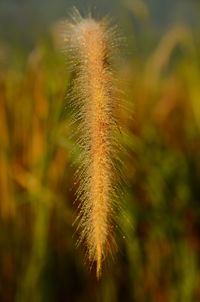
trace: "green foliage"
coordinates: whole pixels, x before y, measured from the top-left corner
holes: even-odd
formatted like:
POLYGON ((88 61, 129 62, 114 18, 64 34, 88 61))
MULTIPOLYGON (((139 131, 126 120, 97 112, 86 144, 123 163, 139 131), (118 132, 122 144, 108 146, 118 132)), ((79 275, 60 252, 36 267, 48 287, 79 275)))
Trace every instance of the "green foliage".
POLYGON ((74 173, 71 135, 65 95, 71 80, 63 57, 58 52, 54 44, 48 41, 38 44, 32 53, 27 56, 8 57, 0 73, 0 248, 0 300, 21 302, 60 301, 92 301, 115 302, 119 301, 156 302, 194 302, 200 300, 200 263, 199 259, 200 241, 200 200, 199 185, 200 181, 199 130, 200 112, 199 108, 200 92, 200 56, 198 46, 189 30, 184 28, 177 28, 167 33, 145 57, 134 52, 127 63, 122 62, 119 71, 119 78, 124 80, 120 84, 126 95, 126 110, 119 113, 124 130, 121 138, 126 151, 122 154, 125 179, 122 202, 126 212, 118 219, 122 231, 118 231, 119 249, 114 256, 115 260, 109 262, 99 282, 95 281, 95 272, 87 268, 81 249, 76 248, 76 235, 72 226, 76 213, 74 173))

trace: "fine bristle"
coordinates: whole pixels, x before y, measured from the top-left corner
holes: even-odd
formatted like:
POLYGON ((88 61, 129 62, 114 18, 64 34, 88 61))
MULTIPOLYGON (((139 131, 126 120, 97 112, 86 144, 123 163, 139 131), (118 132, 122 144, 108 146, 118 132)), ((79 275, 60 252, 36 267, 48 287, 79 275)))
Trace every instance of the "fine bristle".
POLYGON ((96 273, 98 278, 100 277, 103 260, 111 248, 112 237, 113 211, 116 198, 114 186, 116 143, 114 137, 114 132, 116 128, 116 121, 113 115, 114 101, 114 91, 112 67, 110 61, 113 46, 110 36, 110 32, 105 22, 98 22, 91 18, 84 19, 79 16, 78 20, 66 23, 67 27, 66 38, 66 47, 71 55, 71 62, 76 72, 71 96, 72 104, 75 108, 74 119, 74 123, 79 122, 77 133, 79 147, 81 148, 80 167, 78 175, 80 185, 77 194, 78 198, 81 203, 81 210, 79 216, 79 228, 81 232, 80 240, 86 243, 89 259, 91 263, 96 262, 96 273))

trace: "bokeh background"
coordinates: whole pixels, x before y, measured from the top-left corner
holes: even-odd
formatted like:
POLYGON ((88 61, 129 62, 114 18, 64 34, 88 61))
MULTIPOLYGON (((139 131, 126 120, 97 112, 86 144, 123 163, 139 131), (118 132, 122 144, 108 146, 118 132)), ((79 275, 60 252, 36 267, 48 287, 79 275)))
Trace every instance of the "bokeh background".
POLYGON ((172 302, 200 302, 200 2, 196 0, 99 0, 93 1, 57 0, 0 0, 0 301, 5 302, 172 302), (76 153, 71 152, 73 146, 66 95, 71 79, 66 56, 58 48, 56 27, 60 19, 66 18, 74 5, 84 14, 91 10, 97 19, 109 14, 118 26, 121 36, 125 38, 120 47, 120 53, 115 65, 123 95, 120 116, 121 132, 120 139, 126 151, 121 155, 123 159, 123 172, 126 176, 123 185, 123 213, 119 214, 118 221, 120 231, 116 230, 119 248, 113 260, 107 260, 101 280, 97 281, 94 270, 89 268, 82 248, 76 248, 77 236, 72 225, 76 215, 78 204, 74 204, 76 185, 74 175, 76 168, 73 164, 76 153))

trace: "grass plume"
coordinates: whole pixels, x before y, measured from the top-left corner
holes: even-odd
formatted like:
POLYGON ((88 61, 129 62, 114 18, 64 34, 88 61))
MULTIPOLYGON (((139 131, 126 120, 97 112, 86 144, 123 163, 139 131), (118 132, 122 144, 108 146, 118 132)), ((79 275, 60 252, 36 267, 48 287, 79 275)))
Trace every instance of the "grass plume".
POLYGON ((74 80, 73 89, 71 97, 72 101, 72 107, 75 108, 74 118, 75 126, 78 122, 78 143, 81 149, 80 166, 78 173, 79 182, 80 184, 77 196, 81 202, 81 208, 79 216, 79 228, 81 232, 80 240, 86 243, 89 259, 92 263, 96 262, 96 269, 97 277, 99 277, 101 272, 102 263, 107 253, 111 251, 111 246, 114 242, 113 237, 113 220, 114 216, 113 209, 116 201, 115 190, 115 165, 116 145, 114 133, 116 129, 116 120, 114 117, 114 109, 116 100, 114 96, 114 79, 111 60, 114 45, 113 30, 109 28, 105 20, 98 22, 91 18, 84 19, 78 13, 72 22, 67 23, 67 32, 65 39, 66 44, 72 54, 72 64, 75 70, 76 76, 74 80))

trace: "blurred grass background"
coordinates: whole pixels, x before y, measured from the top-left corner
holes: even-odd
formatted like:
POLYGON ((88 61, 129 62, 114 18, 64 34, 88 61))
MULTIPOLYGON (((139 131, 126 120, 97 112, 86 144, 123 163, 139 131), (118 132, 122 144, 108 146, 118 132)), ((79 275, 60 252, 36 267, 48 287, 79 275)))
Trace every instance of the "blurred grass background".
MULTIPOLYGON (((87 5, 81 2, 60 1, 60 11, 54 12, 54 8, 59 6, 59 2, 10 1, 0 2, 0 13, 2 22, 0 44, 0 301, 5 302, 55 302, 91 302, 95 301, 108 302, 200 302, 200 134, 200 6, 198 1, 178 1, 173 6, 172 1, 151 1, 131 0, 111 2, 106 6, 106 1, 96 1, 96 15, 113 15, 127 41, 117 66, 121 87, 125 94, 124 99, 126 110, 121 112, 120 117, 123 127, 122 142, 126 150, 124 157, 124 172, 126 176, 123 199, 125 214, 118 218, 122 233, 118 234, 119 250, 115 257, 114 262, 110 261, 105 267, 102 279, 98 282, 85 261, 83 250, 76 247, 77 235, 72 224, 76 215, 77 205, 73 203, 75 190, 73 161, 71 131, 66 103, 66 93, 70 83, 71 76, 66 63, 67 58, 61 54, 57 48, 57 39, 54 22, 60 16, 63 7, 67 10, 74 4, 82 8, 87 5)), ((94 4, 88 0, 87 7, 94 4)))

